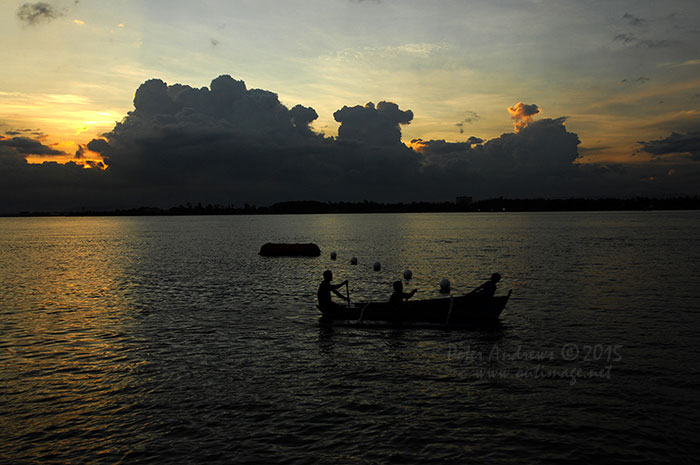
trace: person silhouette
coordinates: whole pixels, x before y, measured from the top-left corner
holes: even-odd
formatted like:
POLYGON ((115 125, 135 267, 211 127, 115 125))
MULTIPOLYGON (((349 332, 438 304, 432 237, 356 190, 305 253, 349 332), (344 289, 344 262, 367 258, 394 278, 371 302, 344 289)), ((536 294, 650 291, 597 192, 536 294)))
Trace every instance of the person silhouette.
POLYGON ((417 291, 415 288, 413 291, 406 293, 403 292, 403 285, 400 280, 393 283, 393 289, 394 291, 389 300, 389 303, 393 306, 398 306, 402 305, 404 301, 412 297, 417 291))
POLYGON ((471 293, 481 297, 490 298, 494 296, 497 288, 496 284, 500 281, 501 277, 499 273, 493 273, 490 279, 474 289, 471 293))
POLYGON ((346 280, 339 284, 335 285, 331 283, 333 279, 333 275, 330 270, 326 270, 323 274, 323 280, 320 284, 317 292, 317 296, 319 309, 323 312, 332 312, 340 306, 333 302, 332 299, 331 292, 338 296, 349 303, 350 301, 349 297, 342 295, 337 289, 349 283, 346 280))

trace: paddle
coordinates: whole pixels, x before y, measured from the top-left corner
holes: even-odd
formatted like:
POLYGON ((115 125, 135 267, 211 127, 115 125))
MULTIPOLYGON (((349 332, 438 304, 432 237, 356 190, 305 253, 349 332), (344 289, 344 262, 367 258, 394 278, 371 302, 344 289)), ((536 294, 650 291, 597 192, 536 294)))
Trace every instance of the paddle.
POLYGON ((351 307, 350 302, 349 288, 347 280, 346 279, 346 284, 345 282, 346 288, 347 300, 348 308, 350 308, 351 307))

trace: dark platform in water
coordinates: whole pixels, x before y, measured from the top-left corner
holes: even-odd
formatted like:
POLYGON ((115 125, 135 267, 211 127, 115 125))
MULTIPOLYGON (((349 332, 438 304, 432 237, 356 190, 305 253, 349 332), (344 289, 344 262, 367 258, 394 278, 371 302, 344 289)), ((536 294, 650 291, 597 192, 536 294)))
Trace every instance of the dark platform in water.
POLYGON ((301 244, 297 243, 266 243, 261 248, 258 255, 267 256, 304 256, 315 257, 320 256, 320 249, 316 244, 310 243, 301 244))
POLYGON ((354 322, 358 323, 379 322, 397 325, 429 324, 450 327, 468 327, 477 325, 497 323, 500 315, 507 303, 512 291, 504 296, 484 297, 477 294, 468 294, 463 296, 410 301, 405 302, 399 306, 393 306, 387 302, 373 302, 357 303, 351 307, 338 306, 331 311, 322 312, 324 321, 354 322))

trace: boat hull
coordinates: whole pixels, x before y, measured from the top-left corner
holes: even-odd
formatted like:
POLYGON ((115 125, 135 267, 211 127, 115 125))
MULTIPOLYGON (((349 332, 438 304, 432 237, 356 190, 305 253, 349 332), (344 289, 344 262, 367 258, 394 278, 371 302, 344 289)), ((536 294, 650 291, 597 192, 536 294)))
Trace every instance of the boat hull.
POLYGON ((456 297, 409 301, 397 307, 385 302, 379 302, 359 303, 352 307, 337 307, 329 311, 322 312, 324 320, 329 321, 365 323, 370 322, 381 322, 400 325, 422 324, 439 325, 451 327, 466 326, 497 322, 509 299, 511 292, 506 295, 487 298, 472 294, 456 297))

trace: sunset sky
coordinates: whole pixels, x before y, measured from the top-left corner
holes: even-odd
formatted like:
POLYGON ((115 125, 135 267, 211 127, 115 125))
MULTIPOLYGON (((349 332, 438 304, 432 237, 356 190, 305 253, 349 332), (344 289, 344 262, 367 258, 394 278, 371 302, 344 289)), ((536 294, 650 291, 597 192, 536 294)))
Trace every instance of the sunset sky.
POLYGON ((86 150, 86 143, 112 130, 133 108, 134 93, 144 81, 154 78, 195 88, 208 87, 214 78, 226 74, 245 82, 247 88, 274 91, 289 110, 297 104, 313 108, 318 115, 309 128, 326 136, 337 136, 339 124, 332 114, 343 107, 388 101, 414 113, 410 124, 401 123, 401 140, 409 146, 412 139, 464 142, 474 137, 487 141, 515 130, 508 108, 520 102, 535 109, 532 120, 567 118, 561 122, 580 139, 576 164, 674 164, 664 173, 675 173, 687 164, 693 172, 700 154, 700 4, 696 1, 446 1, 404 0, 205 1, 159 0, 140 1, 54 0, 39 2, 3 1, 0 25, 2 71, 0 75, 0 133, 8 147, 13 136, 40 142, 43 153, 22 153, 31 162, 72 160, 82 145, 83 159, 101 157, 86 150), (660 143, 645 151, 643 141, 660 143), (682 151, 673 145, 682 139, 682 151))

